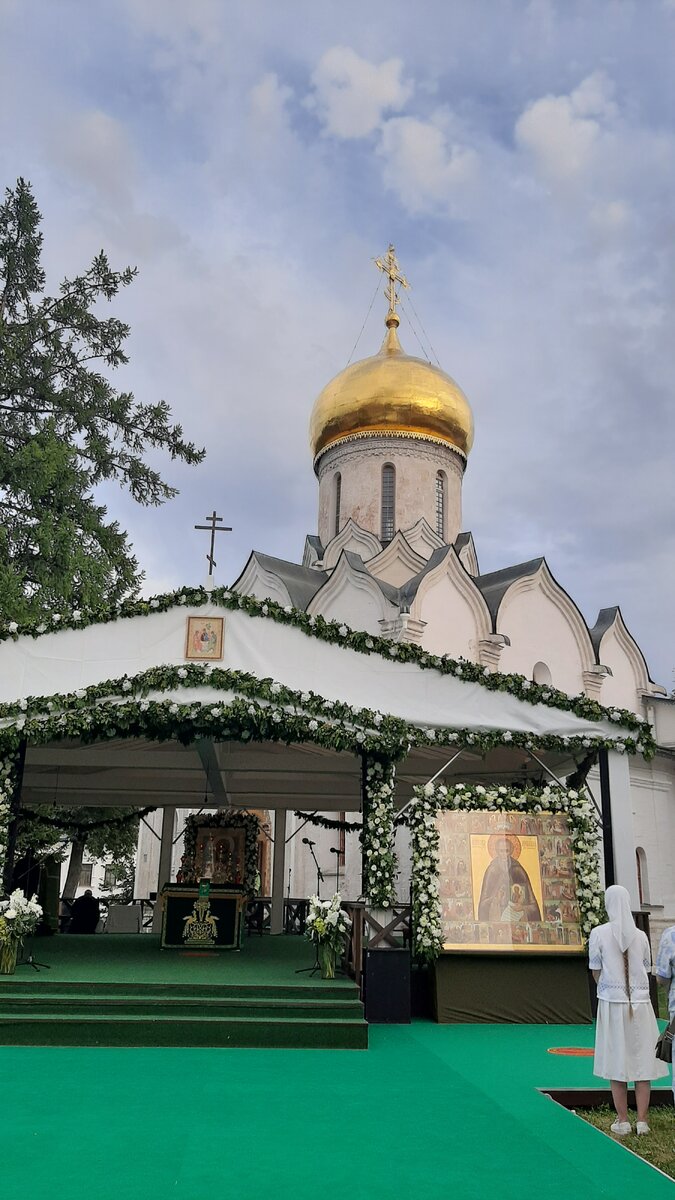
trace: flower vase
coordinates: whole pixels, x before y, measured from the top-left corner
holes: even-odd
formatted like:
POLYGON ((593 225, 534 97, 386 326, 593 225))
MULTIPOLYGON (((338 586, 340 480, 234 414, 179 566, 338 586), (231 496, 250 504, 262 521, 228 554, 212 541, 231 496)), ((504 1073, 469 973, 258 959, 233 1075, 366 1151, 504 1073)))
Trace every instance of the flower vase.
POLYGON ((15 973, 17 959, 18 941, 14 938, 0 945, 0 974, 9 975, 15 973))
POLYGON ((336 953, 335 948, 327 944, 318 944, 318 955, 321 977, 323 979, 335 979, 336 957, 336 953))

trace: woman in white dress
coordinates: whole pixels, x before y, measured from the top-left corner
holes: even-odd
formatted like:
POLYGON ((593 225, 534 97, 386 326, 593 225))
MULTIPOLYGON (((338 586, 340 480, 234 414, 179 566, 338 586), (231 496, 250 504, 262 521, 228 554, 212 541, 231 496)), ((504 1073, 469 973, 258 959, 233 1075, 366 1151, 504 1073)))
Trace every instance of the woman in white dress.
POLYGON ((655 1057, 655 1045, 659 1031, 649 996, 649 973, 651 969, 651 953, 647 936, 637 928, 632 916, 629 893, 623 886, 613 885, 606 890, 605 904, 609 921, 593 929, 589 939, 589 964, 597 984, 598 1002, 594 1064, 594 1074, 610 1080, 617 1120, 611 1126, 611 1131, 622 1137, 632 1132, 627 1107, 627 1083, 634 1080, 637 1111, 636 1133, 641 1136, 650 1132, 647 1121, 650 1096, 650 1081, 667 1074, 667 1066, 655 1057))

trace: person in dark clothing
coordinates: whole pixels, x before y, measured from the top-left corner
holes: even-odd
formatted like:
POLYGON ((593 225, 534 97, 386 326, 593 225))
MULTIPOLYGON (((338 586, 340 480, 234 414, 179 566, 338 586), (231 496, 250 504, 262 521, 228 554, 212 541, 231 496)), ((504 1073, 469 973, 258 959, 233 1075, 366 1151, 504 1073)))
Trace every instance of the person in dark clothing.
POLYGON ((94 934, 100 918, 100 908, 98 899, 93 896, 91 890, 87 890, 84 894, 73 902, 71 909, 71 918, 68 932, 80 934, 94 934))

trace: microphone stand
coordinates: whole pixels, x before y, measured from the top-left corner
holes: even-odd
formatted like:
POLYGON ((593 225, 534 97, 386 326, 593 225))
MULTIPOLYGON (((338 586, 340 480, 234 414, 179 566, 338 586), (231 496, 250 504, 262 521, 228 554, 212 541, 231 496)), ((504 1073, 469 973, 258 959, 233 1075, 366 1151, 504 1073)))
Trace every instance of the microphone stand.
MULTIPOLYGON (((308 846, 317 871, 317 896, 320 900, 320 884, 324 881, 324 877, 314 851, 314 845, 316 844, 308 839, 302 839, 303 843, 308 846)), ((308 973, 312 976, 319 972, 320 968, 318 950, 318 944, 315 942, 315 961, 312 967, 296 969, 295 973, 308 973)))
POLYGON ((303 844, 305 844, 309 847, 311 855, 315 865, 317 874, 317 896, 320 900, 320 886, 322 882, 325 882, 324 876, 322 872, 314 851, 314 845, 316 844, 308 839, 303 839, 303 844))

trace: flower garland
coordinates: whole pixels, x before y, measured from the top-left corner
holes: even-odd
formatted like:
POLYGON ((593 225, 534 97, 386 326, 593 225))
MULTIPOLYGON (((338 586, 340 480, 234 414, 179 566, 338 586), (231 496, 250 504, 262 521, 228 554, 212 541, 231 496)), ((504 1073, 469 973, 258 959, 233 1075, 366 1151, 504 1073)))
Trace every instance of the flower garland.
POLYGON ((397 861, 394 849, 394 825, 395 763, 372 759, 366 766, 366 793, 364 819, 361 834, 363 861, 363 888, 371 906, 381 908, 389 907, 396 899, 395 883, 397 872, 397 861))
POLYGON ((591 721, 609 721, 632 731, 642 744, 642 752, 649 758, 656 750, 650 725, 640 716, 614 706, 608 709, 583 694, 571 697, 549 685, 538 685, 517 674, 502 674, 467 660, 435 655, 412 643, 394 643, 363 631, 355 631, 342 622, 308 614, 303 610, 221 588, 215 588, 210 592, 200 588, 184 588, 149 599, 123 601, 114 607, 101 605, 64 614, 56 612, 36 623, 20 623, 11 621, 0 626, 0 641, 23 636, 39 637, 46 632, 68 628, 80 629, 88 626, 165 611, 180 606, 195 608, 206 605, 215 605, 231 610, 242 610, 255 617, 262 617, 300 629, 305 634, 367 654, 374 654, 450 674, 470 682, 477 682, 489 690, 507 692, 528 703, 545 705, 575 714, 591 721))
MULTIPOLYGON (((0 750, 7 745, 16 746, 21 735, 34 745, 64 736, 92 739, 99 735, 175 737, 185 742, 192 740, 192 725, 200 707, 199 703, 180 704, 173 700, 146 700, 149 693, 199 687, 238 694, 230 707, 221 703, 202 706, 202 722, 207 712, 221 721, 230 713, 243 740, 310 740, 329 748, 378 753, 394 759, 404 757, 412 746, 467 746, 485 754, 497 746, 508 744, 530 750, 583 750, 604 748, 650 756, 649 727, 645 725, 639 739, 626 736, 623 740, 597 736, 537 735, 509 730, 436 729, 407 724, 404 720, 324 698, 312 691, 296 691, 268 678, 261 679, 249 673, 194 663, 180 666, 168 665, 150 668, 134 676, 124 675, 74 692, 42 697, 30 696, 15 702, 0 704, 0 750)), ((213 720, 205 732, 218 732, 218 725, 213 720)))
POLYGON ((309 813, 298 810, 294 810, 294 816, 304 823, 331 831, 360 832, 363 827, 361 822, 356 822, 344 820, 337 820, 326 818, 316 813, 309 813))
POLYGON ((9 828, 11 816, 11 803, 16 783, 16 774, 18 762, 18 747, 16 738, 9 738, 9 745, 0 756, 0 895, 2 894, 6 854, 9 835, 9 828))
POLYGON ((603 900, 598 861, 598 824, 589 798, 581 792, 555 787, 513 789, 503 786, 457 783, 449 787, 444 784, 430 783, 413 789, 416 798, 409 811, 412 854, 414 949, 419 958, 433 961, 443 948, 441 909, 439 895, 439 836, 436 818, 438 810, 521 812, 533 813, 556 812, 564 813, 569 823, 577 880, 577 896, 583 934, 587 937, 602 918, 603 900))
POLYGON ((198 829, 227 827, 243 828, 245 833, 245 858, 243 883, 248 896, 256 895, 258 885, 258 854, 257 845, 260 823, 255 815, 247 811, 227 809, 209 815, 191 814, 186 818, 184 836, 184 851, 181 862, 181 868, 186 882, 197 882, 194 872, 198 829))

